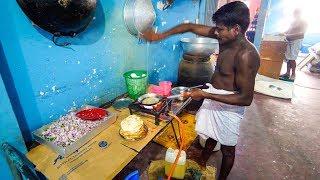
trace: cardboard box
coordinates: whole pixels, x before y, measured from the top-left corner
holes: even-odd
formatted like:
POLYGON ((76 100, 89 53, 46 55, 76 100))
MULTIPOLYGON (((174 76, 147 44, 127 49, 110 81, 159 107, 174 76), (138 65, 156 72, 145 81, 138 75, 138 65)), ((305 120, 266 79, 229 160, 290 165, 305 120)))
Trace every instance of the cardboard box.
POLYGON ((280 73, 283 62, 284 59, 285 61, 286 42, 284 40, 275 38, 273 39, 269 38, 266 40, 265 38, 262 42, 260 52, 261 61, 260 63, 259 74, 269 77, 277 79, 279 78, 280 73))

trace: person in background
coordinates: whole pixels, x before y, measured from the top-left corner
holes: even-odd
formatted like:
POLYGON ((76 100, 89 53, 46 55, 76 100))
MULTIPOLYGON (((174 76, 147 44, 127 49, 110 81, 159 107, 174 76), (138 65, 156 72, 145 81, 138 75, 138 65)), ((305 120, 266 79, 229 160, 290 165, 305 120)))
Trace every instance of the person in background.
POLYGON ((202 105, 196 115, 196 131, 201 138, 206 139, 205 146, 200 155, 195 159, 202 167, 206 167, 207 161, 213 152, 218 141, 221 144, 222 160, 219 179, 226 179, 230 172, 233 166, 235 157, 235 149, 239 135, 239 127, 245 111, 245 106, 249 106, 253 101, 255 79, 260 63, 260 57, 255 47, 246 39, 245 34, 250 22, 250 15, 248 7, 242 1, 234 1, 223 6, 214 13, 212 17, 215 27, 196 24, 181 24, 163 33, 155 33, 152 29, 142 33, 142 37, 149 41, 157 41, 168 37, 175 34, 190 32, 194 33, 198 35, 217 39, 219 43, 219 53, 215 70, 210 83, 207 83, 208 89, 203 90, 195 89, 189 93, 183 95, 189 97, 195 100, 204 100, 202 105))
POLYGON ((296 76, 296 60, 300 51, 304 37, 304 35, 307 29, 307 25, 306 21, 302 18, 301 14, 301 10, 297 9, 295 9, 293 13, 294 20, 289 28, 285 33, 281 33, 280 35, 284 35, 286 37, 287 43, 287 48, 285 54, 285 56, 287 64, 287 69, 285 74, 281 75, 279 79, 283 80, 294 81, 296 76))

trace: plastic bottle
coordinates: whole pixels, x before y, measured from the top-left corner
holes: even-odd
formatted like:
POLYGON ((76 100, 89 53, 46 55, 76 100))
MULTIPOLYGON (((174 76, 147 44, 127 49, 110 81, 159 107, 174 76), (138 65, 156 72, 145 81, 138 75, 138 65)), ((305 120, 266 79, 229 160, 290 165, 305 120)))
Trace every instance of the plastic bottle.
MULTIPOLYGON (((186 152, 184 151, 182 151, 176 167, 175 168, 174 172, 172 176, 172 178, 180 179, 184 179, 185 174, 186 170, 186 152)), ((171 167, 173 164, 178 153, 178 149, 175 150, 171 148, 169 148, 168 150, 167 148, 165 159, 165 174, 168 176, 170 172, 169 172, 171 167)))

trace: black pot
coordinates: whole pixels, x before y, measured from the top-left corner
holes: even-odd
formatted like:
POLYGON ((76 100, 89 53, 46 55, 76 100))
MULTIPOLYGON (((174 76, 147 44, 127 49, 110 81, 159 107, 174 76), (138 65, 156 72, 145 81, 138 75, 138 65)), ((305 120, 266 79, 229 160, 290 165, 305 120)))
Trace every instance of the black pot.
POLYGON ((70 36, 72 37, 81 32, 87 27, 92 20, 94 16, 96 7, 96 0, 16 0, 24 12, 30 19, 34 23, 38 26, 47 31, 57 36, 70 36))

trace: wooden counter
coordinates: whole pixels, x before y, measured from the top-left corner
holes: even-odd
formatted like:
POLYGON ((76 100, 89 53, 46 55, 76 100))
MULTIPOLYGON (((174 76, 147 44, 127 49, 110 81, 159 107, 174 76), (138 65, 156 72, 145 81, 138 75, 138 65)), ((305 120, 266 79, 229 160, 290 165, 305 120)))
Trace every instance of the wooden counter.
POLYGON ((67 175, 68 179, 92 179, 96 180, 103 179, 111 179, 115 176, 139 153, 154 137, 157 134, 168 124, 163 122, 158 126, 154 125, 154 118, 141 116, 148 128, 148 135, 142 140, 133 142, 124 140, 119 134, 120 124, 121 120, 129 115, 129 110, 125 109, 121 111, 116 111, 112 108, 107 109, 118 114, 116 122, 99 134, 76 152, 61 160, 58 160, 56 164, 54 164, 54 160, 59 156, 44 145, 40 145, 34 148, 29 152, 27 154, 28 159, 35 164, 37 169, 43 173, 48 179, 57 179, 61 178, 63 174, 67 175), (109 145, 106 149, 101 149, 98 145, 98 143, 103 140, 107 141, 109 145))

